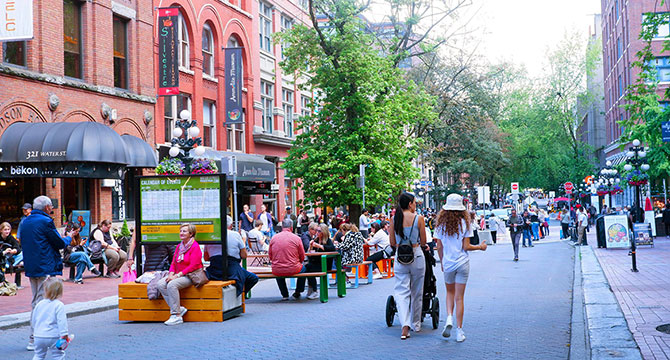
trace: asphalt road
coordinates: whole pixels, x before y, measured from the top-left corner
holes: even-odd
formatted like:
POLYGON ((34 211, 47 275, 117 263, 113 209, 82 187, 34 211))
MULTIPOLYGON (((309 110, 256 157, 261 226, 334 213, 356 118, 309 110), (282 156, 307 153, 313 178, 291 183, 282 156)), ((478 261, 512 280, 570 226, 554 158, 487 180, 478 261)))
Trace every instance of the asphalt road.
MULTIPOLYGON (((454 342, 455 334, 448 341, 440 336, 445 318, 445 294, 441 271, 437 271, 438 279, 438 294, 441 306, 440 330, 433 330, 428 317, 424 323, 423 331, 402 342, 397 317, 393 327, 387 328, 384 319, 386 297, 392 293, 394 279, 377 280, 372 284, 349 290, 345 298, 338 298, 335 290, 330 290, 330 302, 323 304, 306 300, 282 302, 274 280, 262 281, 254 290, 254 297, 247 302, 247 314, 221 323, 187 323, 169 328, 161 323, 127 323, 118 321, 117 311, 108 311, 69 319, 70 331, 77 336, 65 354, 67 359, 218 359, 227 358, 250 359, 288 359, 407 358, 417 356, 428 359, 567 359, 569 350, 574 251, 563 242, 540 244, 532 248, 521 248, 520 262, 514 263, 512 249, 508 244, 492 246, 485 252, 471 252, 471 272, 466 294, 464 331, 468 339, 462 343, 454 342)), ((1 331, 2 359, 30 359, 33 353, 25 350, 29 327, 1 331)))

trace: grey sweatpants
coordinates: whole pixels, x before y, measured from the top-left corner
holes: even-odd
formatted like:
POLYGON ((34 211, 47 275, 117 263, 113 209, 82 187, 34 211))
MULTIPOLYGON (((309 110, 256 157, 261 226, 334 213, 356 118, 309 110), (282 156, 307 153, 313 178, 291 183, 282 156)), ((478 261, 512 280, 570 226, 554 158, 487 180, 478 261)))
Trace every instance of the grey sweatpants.
POLYGON ((31 307, 31 323, 30 342, 33 342, 33 336, 34 330, 32 325, 32 321, 33 311, 36 305, 44 298, 45 288, 45 281, 50 278, 48 276, 44 277, 30 277, 30 282, 32 294, 31 307))
POLYGON ((167 277, 163 278, 159 280, 157 285, 159 291, 163 297, 170 308, 171 315, 180 315, 180 297, 179 290, 187 287, 192 285, 192 281, 186 276, 182 276, 171 281, 167 282, 167 277))
POLYGON ((47 355, 49 352, 49 359, 55 360, 59 360, 64 359, 65 355, 65 351, 57 349, 54 345, 60 339, 57 337, 45 338, 39 337, 35 337, 35 348, 34 353, 33 360, 38 360, 47 359, 47 355))

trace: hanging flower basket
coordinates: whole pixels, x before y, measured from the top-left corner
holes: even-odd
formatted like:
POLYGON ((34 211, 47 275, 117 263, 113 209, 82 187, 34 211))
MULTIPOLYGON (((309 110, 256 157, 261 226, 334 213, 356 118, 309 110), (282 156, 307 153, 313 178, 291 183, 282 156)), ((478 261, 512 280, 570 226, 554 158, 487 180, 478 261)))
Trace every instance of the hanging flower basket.
POLYGON ((646 185, 648 182, 649 176, 645 173, 638 170, 636 170, 629 172, 626 176, 626 180, 630 186, 637 186, 646 185))
POLYGON ((586 193, 580 193, 580 197, 583 198, 587 197, 589 195, 586 193))
POLYGON ((184 163, 180 160, 176 158, 168 158, 166 157, 159 163, 155 170, 157 175, 180 175, 184 174, 185 167, 184 163))
POLYGON ((610 190, 609 186, 603 185, 599 185, 596 192, 598 196, 602 196, 606 195, 610 193, 610 190))
POLYGON ((191 164, 191 174, 209 174, 218 173, 218 168, 216 165, 215 160, 203 158, 199 159, 195 159, 191 164))
POLYGON ((610 191, 609 193, 612 195, 620 194, 623 193, 623 189, 618 185, 614 185, 610 191))
POLYGON ((609 191, 597 191, 597 195, 599 196, 603 196, 609 194, 609 191))

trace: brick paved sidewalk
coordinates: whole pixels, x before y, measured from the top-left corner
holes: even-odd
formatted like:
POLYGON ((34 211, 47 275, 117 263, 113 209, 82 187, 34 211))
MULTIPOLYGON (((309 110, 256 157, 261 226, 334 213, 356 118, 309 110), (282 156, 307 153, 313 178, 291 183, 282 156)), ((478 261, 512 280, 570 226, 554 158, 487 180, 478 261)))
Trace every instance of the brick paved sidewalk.
MULTIPOLYGON (((118 285, 121 281, 121 278, 117 279, 101 278, 94 277, 87 271, 83 276, 84 284, 75 284, 71 281, 64 281, 64 294, 62 300, 65 305, 80 302, 86 302, 101 299, 110 296, 118 295, 118 285)), ((22 282, 23 288, 19 290, 17 296, 6 296, 0 297, 1 306, 0 307, 0 316, 22 313, 31 311, 30 303, 32 298, 29 279, 22 274, 22 282)), ((60 279, 67 280, 69 272, 69 268, 65 266, 63 274, 66 276, 60 279)), ((14 282, 14 275, 12 274, 7 276, 9 281, 14 282)), ((124 265, 122 271, 128 270, 124 265)))
POLYGON ((639 247, 637 253, 637 263, 638 273, 632 273, 631 268, 631 260, 627 249, 599 249, 595 247, 596 243, 595 232, 591 231, 588 239, 594 250, 604 272, 626 318, 628 325, 640 349, 644 359, 670 359, 670 335, 659 332, 655 329, 658 325, 670 323, 670 240, 664 237, 656 238, 654 247, 646 246, 639 247))

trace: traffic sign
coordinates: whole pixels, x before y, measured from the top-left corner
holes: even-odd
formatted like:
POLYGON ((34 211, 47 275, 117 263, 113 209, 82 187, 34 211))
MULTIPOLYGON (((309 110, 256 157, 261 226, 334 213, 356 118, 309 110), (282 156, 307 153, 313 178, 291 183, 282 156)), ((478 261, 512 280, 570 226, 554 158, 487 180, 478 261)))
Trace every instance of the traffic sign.
POLYGON ((519 184, 518 182, 514 182, 510 184, 512 185, 511 186, 512 194, 519 194, 519 184))
POLYGON ((568 195, 572 194, 572 190, 567 190, 566 188, 566 194, 568 195))
POLYGON ((573 183, 570 182, 566 182, 564 186, 566 193, 572 193, 572 191, 574 188, 574 187, 573 183))

